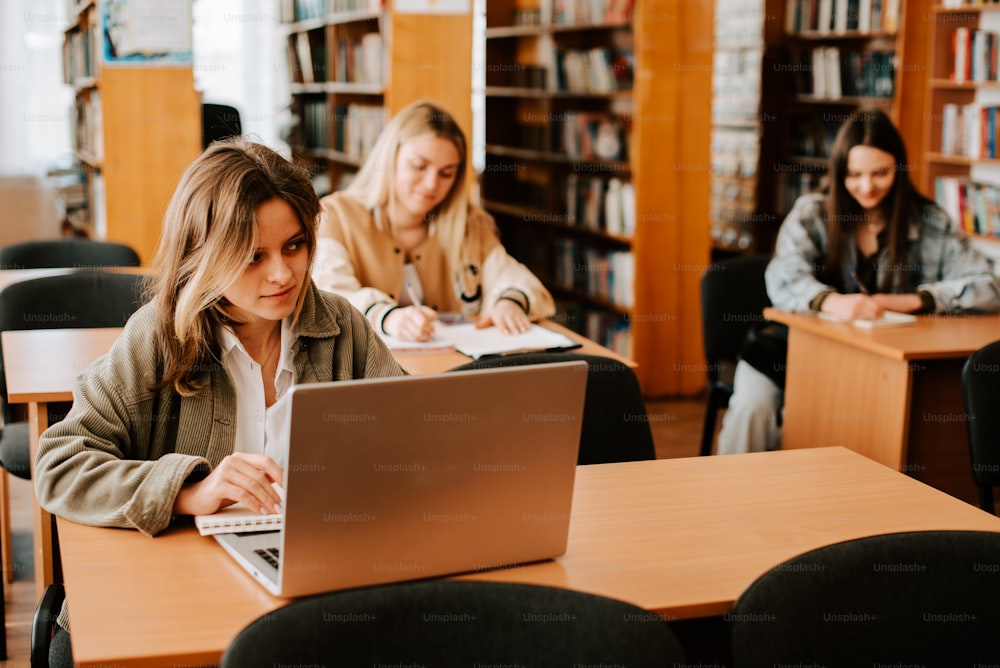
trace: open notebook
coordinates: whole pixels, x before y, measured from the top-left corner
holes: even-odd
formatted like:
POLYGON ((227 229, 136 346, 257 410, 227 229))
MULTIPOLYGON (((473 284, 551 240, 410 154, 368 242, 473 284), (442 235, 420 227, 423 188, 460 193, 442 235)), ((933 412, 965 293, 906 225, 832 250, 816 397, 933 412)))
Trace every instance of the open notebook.
MULTIPOLYGON (((859 328, 868 329, 906 325, 912 324, 917 322, 917 317, 911 314, 901 313, 890 311, 884 311, 882 317, 873 319, 857 319, 850 322, 854 326, 859 328)), ((824 320, 835 322, 846 322, 833 315, 825 312, 820 312, 819 317, 824 320)))
POLYGON ((422 351, 433 352, 445 350, 456 350, 474 359, 494 355, 503 355, 521 352, 536 352, 579 348, 580 344, 565 335, 538 325, 532 325, 526 332, 519 334, 503 334, 495 327, 477 329, 474 323, 467 323, 447 325, 438 323, 434 337, 428 342, 418 342, 403 341, 389 336, 382 337, 391 350, 401 352, 422 351))

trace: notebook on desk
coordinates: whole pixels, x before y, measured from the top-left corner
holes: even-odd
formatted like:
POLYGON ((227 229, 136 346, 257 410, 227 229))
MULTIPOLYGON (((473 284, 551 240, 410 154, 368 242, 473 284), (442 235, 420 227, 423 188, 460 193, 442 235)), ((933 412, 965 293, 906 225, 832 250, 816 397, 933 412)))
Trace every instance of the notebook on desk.
POLYGON ((531 325, 525 332, 514 334, 503 333, 495 327, 477 328, 473 322, 452 324, 437 323, 433 336, 430 340, 422 342, 405 341, 386 335, 380 336, 391 350, 401 352, 435 352, 455 350, 474 359, 485 357, 526 352, 537 352, 574 349, 582 347, 580 343, 560 333, 535 324, 531 325))
POLYGON ((291 388, 291 414, 283 521, 280 530, 213 534, 214 539, 272 594, 292 597, 332 590, 493 568, 560 556, 566 549, 587 372, 586 362, 576 361, 401 377, 303 385, 291 388))

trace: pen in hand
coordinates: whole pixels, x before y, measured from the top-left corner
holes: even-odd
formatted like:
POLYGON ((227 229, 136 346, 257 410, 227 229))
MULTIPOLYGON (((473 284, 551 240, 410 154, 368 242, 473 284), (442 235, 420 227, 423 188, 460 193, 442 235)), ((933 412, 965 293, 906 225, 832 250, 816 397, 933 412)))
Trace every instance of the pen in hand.
MULTIPOLYGON (((423 305, 410 281, 405 281, 404 286, 405 288, 413 307, 423 314, 427 320, 436 320, 436 313, 432 310, 423 306, 423 305)), ((427 336, 426 340, 434 340, 433 331, 427 336)))

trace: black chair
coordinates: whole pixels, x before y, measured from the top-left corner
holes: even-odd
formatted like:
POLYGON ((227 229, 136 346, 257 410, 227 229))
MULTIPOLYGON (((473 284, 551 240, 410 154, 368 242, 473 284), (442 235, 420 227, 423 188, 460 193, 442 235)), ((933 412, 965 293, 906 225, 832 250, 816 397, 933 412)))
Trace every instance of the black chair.
POLYGON ((996 513, 994 487, 1000 486, 1000 340, 985 346, 971 355, 964 365, 962 373, 962 384, 965 408, 968 419, 966 421, 973 479, 978 489, 980 507, 990 513, 996 513))
POLYGON ((596 665, 660 668, 684 664, 682 648, 667 623, 642 608, 617 600, 566 589, 506 583, 427 580, 329 593, 300 599, 257 619, 239 633, 223 655, 220 668, 247 668, 282 665, 335 665, 339 666, 416 665, 443 667, 506 665, 561 667, 596 665))
POLYGON ((734 668, 771 668, 778 665, 821 665, 827 668, 890 665, 947 667, 995 664, 998 656, 997 635, 1000 628, 1000 576, 997 571, 1000 548, 1000 533, 969 531, 926 531, 887 534, 842 542, 807 552, 779 565, 757 578, 736 601, 729 619, 734 668))
POLYGON ((234 107, 220 104, 202 103, 202 120, 203 148, 206 148, 215 141, 242 135, 242 128, 240 112, 234 107))
POLYGON ((719 410, 726 408, 733 391, 733 379, 741 345, 748 330, 763 319, 762 310, 770 304, 764 281, 764 272, 771 257, 766 255, 754 255, 712 262, 702 277, 700 286, 703 340, 708 379, 707 402, 700 449, 701 456, 712 454, 717 420, 719 410))
MULTIPOLYGON (((117 273, 106 271, 81 271, 75 273, 44 277, 13 283, 0 291, 0 331, 11 330, 66 328, 121 327, 142 302, 141 284, 143 276, 137 273, 117 273)), ((0 352, 0 398, 4 424, 0 436, 0 464, 5 471, 27 480, 31 480, 30 442, 28 424, 21 421, 7 401, 7 388, 2 356, 0 352)), ((49 423, 62 420, 70 404, 49 404, 49 423)), ((0 502, 7 508, 10 499, 4 497, 0 502)), ((49 616, 54 624, 58 608, 49 616)), ((11 537, 6 535, 1 537, 9 546, 11 537)), ((53 559, 57 559, 54 540, 53 559)))
POLYGON ((141 265, 140 257, 134 249, 123 243, 75 238, 60 238, 13 243, 0 248, 0 270, 43 268, 84 267, 137 267, 141 265))
POLYGON ((578 464, 587 464, 649 460, 657 458, 645 404, 638 381, 629 367, 612 358, 568 352, 546 352, 542 353, 528 353, 484 358, 456 367, 450 371, 576 360, 585 360, 588 364, 588 371, 578 464))

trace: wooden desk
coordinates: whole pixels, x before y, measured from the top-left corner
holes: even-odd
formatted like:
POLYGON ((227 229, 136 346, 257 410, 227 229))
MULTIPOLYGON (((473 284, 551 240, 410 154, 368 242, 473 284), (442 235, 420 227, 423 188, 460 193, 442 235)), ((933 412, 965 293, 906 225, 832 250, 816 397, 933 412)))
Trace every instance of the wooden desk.
POLYGON ((765 317, 790 325, 782 447, 788 449, 842 445, 976 505, 978 497, 972 480, 967 441, 967 422, 961 388, 961 368, 971 354, 988 343, 1000 339, 1000 315, 952 316, 921 316, 914 325, 864 330, 849 324, 824 321, 811 314, 795 314, 767 308, 765 317))
MULTIPOLYGON (((121 328, 95 328, 87 329, 16 330, 0 332, 8 391, 8 401, 13 404, 28 404, 32 467, 40 436, 48 426, 47 403, 71 401, 74 382, 78 374, 109 349, 120 332, 121 328)), ((53 581, 52 544, 49 514, 36 504, 33 511, 36 588, 39 598, 47 585, 53 581)), ((412 374, 424 374, 441 372, 467 362, 469 358, 455 351, 431 353, 396 353, 395 357, 402 367, 412 374)), ((554 323, 544 321, 543 325, 568 336, 583 344, 578 352, 612 357, 634 367, 634 363, 591 341, 554 323)))
MULTIPOLYGON (((574 589, 628 600, 669 620, 725 614, 742 591, 758 576, 791 556, 833 542, 895 531, 945 529, 1000 531, 1000 519, 841 447, 714 457, 578 466, 567 554, 556 560, 461 577, 467 579, 533 583, 574 589)), ((60 544, 72 627, 73 653, 79 663, 108 665, 215 664, 230 641, 247 623, 287 602, 266 593, 209 537, 201 537, 188 522, 151 539, 135 531, 88 527, 59 519, 60 544)))

